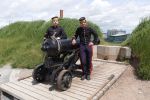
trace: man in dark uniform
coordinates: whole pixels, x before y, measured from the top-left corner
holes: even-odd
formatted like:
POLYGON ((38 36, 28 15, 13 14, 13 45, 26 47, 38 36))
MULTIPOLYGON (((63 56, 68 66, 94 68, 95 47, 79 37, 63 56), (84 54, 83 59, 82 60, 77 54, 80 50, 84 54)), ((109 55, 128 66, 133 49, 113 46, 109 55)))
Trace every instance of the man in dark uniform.
POLYGON ((59 25, 59 18, 56 16, 51 18, 52 22, 52 26, 49 27, 46 32, 44 36, 44 38, 48 38, 52 36, 53 36, 58 39, 66 39, 67 37, 67 36, 64 31, 64 29, 60 26, 59 25))
POLYGON ((90 80, 90 76, 92 69, 92 60, 93 50, 92 46, 95 44, 100 42, 100 41, 97 34, 92 28, 87 25, 86 19, 85 17, 81 17, 79 20, 80 24, 80 28, 79 26, 76 31, 74 37, 73 35, 72 43, 73 45, 76 44, 76 40, 78 37, 79 35, 80 41, 80 55, 82 68, 83 74, 81 78, 81 80, 84 80, 86 78, 88 80, 90 80), (94 36, 94 40, 92 42, 91 38, 91 34, 92 35, 94 36))

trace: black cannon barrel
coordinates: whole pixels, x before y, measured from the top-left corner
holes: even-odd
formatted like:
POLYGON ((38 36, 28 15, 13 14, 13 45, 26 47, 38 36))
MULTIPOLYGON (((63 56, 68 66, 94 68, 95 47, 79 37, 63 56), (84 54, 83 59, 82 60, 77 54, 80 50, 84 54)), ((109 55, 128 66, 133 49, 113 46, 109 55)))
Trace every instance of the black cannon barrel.
POLYGON ((48 38, 50 39, 46 39, 43 43, 41 49, 42 51, 46 52, 49 56, 53 57, 58 55, 58 54, 70 51, 74 50, 78 48, 79 48, 79 40, 76 41, 78 42, 74 45, 72 45, 72 40, 70 39, 61 39, 57 40, 56 38, 48 38))

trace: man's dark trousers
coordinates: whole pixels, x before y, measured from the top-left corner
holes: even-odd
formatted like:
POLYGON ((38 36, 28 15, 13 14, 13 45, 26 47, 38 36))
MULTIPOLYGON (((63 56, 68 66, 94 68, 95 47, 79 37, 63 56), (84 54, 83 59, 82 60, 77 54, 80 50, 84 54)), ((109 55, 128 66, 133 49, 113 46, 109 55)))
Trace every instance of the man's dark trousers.
POLYGON ((90 75, 92 70, 92 60, 93 50, 92 46, 81 44, 80 45, 80 56, 82 68, 83 75, 90 75))

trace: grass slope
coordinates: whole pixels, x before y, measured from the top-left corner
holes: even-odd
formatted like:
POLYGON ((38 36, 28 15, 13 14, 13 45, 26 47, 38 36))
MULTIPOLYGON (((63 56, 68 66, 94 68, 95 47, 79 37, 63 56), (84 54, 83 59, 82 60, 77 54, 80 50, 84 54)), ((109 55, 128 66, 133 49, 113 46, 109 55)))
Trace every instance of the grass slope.
POLYGON ((150 79, 150 43, 149 45, 150 41, 150 18, 146 18, 142 20, 140 24, 136 27, 132 33, 132 34, 131 38, 127 41, 127 44, 131 47, 133 52, 136 56, 136 57, 140 59, 140 63, 137 70, 138 76, 143 79, 148 80, 150 79))

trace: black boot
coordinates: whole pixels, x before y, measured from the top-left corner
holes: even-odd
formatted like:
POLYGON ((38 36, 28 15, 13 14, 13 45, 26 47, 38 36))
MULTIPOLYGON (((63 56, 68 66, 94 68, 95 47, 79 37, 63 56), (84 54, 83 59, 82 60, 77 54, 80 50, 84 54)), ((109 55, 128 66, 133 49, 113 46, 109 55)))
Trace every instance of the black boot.
POLYGON ((86 79, 89 80, 91 79, 89 74, 88 76, 87 74, 86 79))

